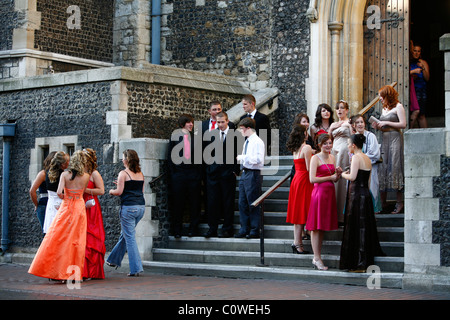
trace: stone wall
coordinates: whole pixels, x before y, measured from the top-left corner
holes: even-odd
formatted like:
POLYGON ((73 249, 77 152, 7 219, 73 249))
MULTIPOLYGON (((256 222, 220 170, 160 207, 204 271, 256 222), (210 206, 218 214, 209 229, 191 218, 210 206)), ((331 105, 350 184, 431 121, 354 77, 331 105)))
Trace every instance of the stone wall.
POLYGON ((14 6, 15 0, 0 0, 0 51, 6 50, 10 50, 12 47, 13 29, 17 27, 20 19, 23 18, 23 13, 22 15, 18 12, 14 11, 14 6))
POLYGON ((440 164, 441 172, 440 176, 433 179, 433 194, 435 198, 439 198, 439 220, 432 223, 432 242, 435 243, 440 244, 440 262, 441 266, 450 267, 450 157, 443 156, 442 154, 440 164))
POLYGON ((69 1, 61 0, 37 0, 37 11, 41 13, 41 22, 39 30, 35 30, 35 49, 43 51, 62 54, 76 57, 101 61, 106 62, 112 62, 113 17, 114 15, 114 9, 113 2, 109 0, 94 0, 96 1, 84 0, 69 1), (79 19, 80 23, 79 28, 69 28, 68 25, 76 25, 76 21, 71 18, 75 11, 68 10, 69 6, 77 6, 80 12, 79 19))
POLYGON ((177 119, 183 113, 187 113, 193 116, 195 121, 203 121, 209 117, 207 110, 210 102, 214 100, 221 101, 225 111, 236 104, 241 101, 241 96, 233 94, 221 93, 198 89, 156 84, 151 84, 132 82, 127 82, 128 102, 128 116, 129 122, 132 126, 132 137, 148 137, 169 139, 173 130, 177 128, 177 119))

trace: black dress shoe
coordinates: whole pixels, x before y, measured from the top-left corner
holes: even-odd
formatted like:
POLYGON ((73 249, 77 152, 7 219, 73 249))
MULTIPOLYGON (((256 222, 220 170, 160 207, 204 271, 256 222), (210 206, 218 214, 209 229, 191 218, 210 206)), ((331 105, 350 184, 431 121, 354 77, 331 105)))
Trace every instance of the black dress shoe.
POLYGON ((217 232, 215 232, 210 230, 203 236, 206 238, 213 237, 217 237, 217 232))
POLYGON ((245 237, 248 239, 257 238, 259 238, 259 235, 255 234, 249 234, 245 237))
POLYGON ((220 237, 221 238, 229 238, 233 236, 233 234, 231 232, 227 231, 223 231, 220 237))
POLYGON ((246 234, 242 233, 238 233, 233 236, 236 238, 245 238, 246 236, 246 234))

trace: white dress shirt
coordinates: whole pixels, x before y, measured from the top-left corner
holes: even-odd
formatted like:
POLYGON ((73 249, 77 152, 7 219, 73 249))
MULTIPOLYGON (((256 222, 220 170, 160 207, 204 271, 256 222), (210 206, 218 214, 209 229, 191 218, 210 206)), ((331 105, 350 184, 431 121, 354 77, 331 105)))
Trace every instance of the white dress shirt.
POLYGON ((244 144, 242 155, 238 155, 237 159, 241 164, 245 168, 255 170, 260 170, 264 167, 264 162, 265 146, 263 141, 258 136, 255 132, 250 136, 249 136, 244 144), (246 143, 248 143, 246 152, 244 152, 246 143))

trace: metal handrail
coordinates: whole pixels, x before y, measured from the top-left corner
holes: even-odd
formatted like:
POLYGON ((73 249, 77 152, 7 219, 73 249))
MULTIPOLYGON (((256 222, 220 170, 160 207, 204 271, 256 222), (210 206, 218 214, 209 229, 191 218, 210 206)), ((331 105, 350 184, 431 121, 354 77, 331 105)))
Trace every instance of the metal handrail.
POLYGON ((166 173, 166 172, 163 173, 153 179, 149 182, 150 187, 153 187, 153 184, 162 178, 166 173))
POLYGON ((289 178, 291 174, 291 172, 287 172, 285 176, 278 181, 270 188, 251 204, 252 207, 255 207, 261 204, 262 204, 261 208, 260 219, 260 264, 257 265, 260 266, 265 266, 264 259, 264 200, 269 196, 289 178))
MULTIPOLYGON (((369 111, 379 100, 379 97, 378 94, 376 98, 375 98, 360 111, 359 114, 363 115, 369 111)), ((390 84, 390 86, 395 87, 397 84, 397 82, 394 82, 390 84)))

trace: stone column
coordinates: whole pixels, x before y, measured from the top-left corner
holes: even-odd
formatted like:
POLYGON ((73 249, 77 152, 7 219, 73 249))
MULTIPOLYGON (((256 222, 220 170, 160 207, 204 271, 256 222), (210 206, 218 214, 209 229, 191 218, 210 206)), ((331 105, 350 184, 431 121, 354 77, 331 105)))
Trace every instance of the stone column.
POLYGON ((329 22, 328 27, 331 32, 331 93, 331 105, 334 106, 340 99, 339 95, 340 95, 340 50, 340 34, 343 27, 343 23, 337 22, 329 22))
POLYGON ((150 26, 151 22, 150 15, 150 9, 151 1, 145 0, 119 0, 115 2, 115 14, 113 28, 113 61, 116 65, 120 65, 132 67, 139 67, 150 62, 150 26))

